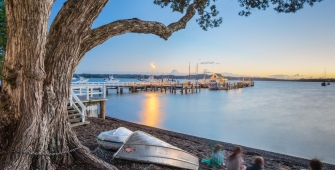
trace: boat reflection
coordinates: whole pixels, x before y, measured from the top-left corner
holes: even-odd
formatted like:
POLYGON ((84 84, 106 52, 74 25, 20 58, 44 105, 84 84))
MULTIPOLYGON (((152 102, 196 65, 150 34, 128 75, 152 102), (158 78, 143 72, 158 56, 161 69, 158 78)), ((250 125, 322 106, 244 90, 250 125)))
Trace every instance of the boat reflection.
POLYGON ((148 126, 159 127, 160 127, 160 124, 163 118, 160 112, 161 103, 157 93, 146 93, 145 96, 145 98, 143 102, 143 106, 142 109, 140 113, 141 118, 141 122, 140 123, 148 126))

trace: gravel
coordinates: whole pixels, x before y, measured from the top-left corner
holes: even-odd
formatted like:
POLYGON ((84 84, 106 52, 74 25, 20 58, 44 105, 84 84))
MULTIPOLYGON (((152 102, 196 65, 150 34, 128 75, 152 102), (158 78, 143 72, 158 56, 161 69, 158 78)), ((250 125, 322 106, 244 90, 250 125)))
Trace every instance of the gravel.
MULTIPOLYGON (((107 162, 112 164, 121 170, 173 170, 177 168, 153 164, 141 163, 117 159, 113 160, 112 159, 114 152, 100 148, 96 141, 97 136, 103 131, 107 131, 121 127, 125 127, 133 131, 139 130, 150 134, 170 144, 180 148, 198 157, 199 161, 203 158, 210 157, 211 151, 215 144, 220 144, 223 146, 226 157, 235 145, 234 144, 217 141, 179 133, 129 122, 109 117, 105 119, 93 118, 87 118, 90 124, 83 126, 74 127, 73 129, 76 133, 79 140, 81 141, 83 145, 89 148, 93 154, 107 162)), ((262 156, 265 161, 265 169, 270 170, 276 170, 280 168, 284 168, 288 170, 299 170, 307 167, 309 160, 267 151, 241 146, 244 151, 244 158, 246 166, 250 164, 253 156, 255 155, 262 156)), ((221 170, 225 169, 225 165, 218 168, 213 168, 204 164, 200 164, 199 170, 221 170)), ((328 164, 324 164, 325 170, 335 170, 335 165, 328 164)), ((85 167, 85 169, 89 169, 89 167, 85 167)), ((82 169, 77 167, 76 169, 82 169)))

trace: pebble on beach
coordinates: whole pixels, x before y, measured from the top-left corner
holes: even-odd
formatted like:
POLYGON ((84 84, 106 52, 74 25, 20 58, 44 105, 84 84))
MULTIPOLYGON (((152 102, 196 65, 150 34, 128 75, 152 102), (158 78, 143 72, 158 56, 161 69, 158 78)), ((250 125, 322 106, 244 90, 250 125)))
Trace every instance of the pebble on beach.
MULTIPOLYGON (((103 131, 107 131, 121 127, 125 127, 133 131, 139 130, 152 135, 168 143, 184 150, 198 157, 200 162, 203 158, 209 157, 215 144, 221 144, 224 149, 225 157, 227 157, 230 151, 236 145, 232 144, 208 139, 193 136, 170 131, 147 126, 129 122, 113 118, 107 117, 106 119, 92 118, 87 118, 90 124, 83 126, 78 126, 73 128, 78 138, 82 143, 82 144, 90 149, 91 153, 107 162, 112 164, 121 170, 174 170, 179 168, 170 167, 161 165, 146 163, 141 163, 124 160, 112 159, 114 152, 99 147, 96 140, 97 136, 103 131)), ((265 163, 265 170, 276 170, 280 168, 284 168, 288 170, 296 170, 305 169, 308 164, 308 160, 301 158, 284 155, 282 154, 265 151, 242 146, 244 153, 244 160, 247 167, 252 161, 252 157, 256 155, 264 157, 265 163)), ((218 168, 214 168, 200 163, 199 170, 225 170, 225 165, 218 168)), ((325 170, 335 170, 335 165, 324 164, 325 170)), ((82 169, 79 167, 72 167, 77 170, 82 169)), ((82 168, 89 169, 88 167, 84 167, 82 168)))

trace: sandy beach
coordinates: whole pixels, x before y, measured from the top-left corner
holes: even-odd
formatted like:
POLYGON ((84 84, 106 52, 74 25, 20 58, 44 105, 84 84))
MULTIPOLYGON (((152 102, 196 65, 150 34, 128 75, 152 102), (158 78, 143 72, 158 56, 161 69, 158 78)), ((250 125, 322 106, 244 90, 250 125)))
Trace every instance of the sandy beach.
MULTIPOLYGON (((122 160, 111 160, 114 152, 100 148, 96 141, 97 136, 102 132, 114 129, 120 127, 125 127, 133 131, 139 130, 150 134, 170 144, 180 148, 198 157, 199 161, 203 158, 209 157, 211 153, 212 149, 215 144, 220 144, 223 146, 226 157, 234 146, 234 144, 222 142, 179 133, 142 125, 117 119, 109 117, 105 119, 93 118, 87 118, 90 124, 73 128, 82 144, 89 148, 93 154, 114 165, 120 170, 135 169, 147 170, 151 169, 156 170, 171 170, 176 168, 166 166, 133 162, 122 160)), ((266 151, 242 146, 244 150, 244 158, 246 166, 250 164, 252 159, 252 156, 257 155, 264 157, 265 161, 265 169, 270 170, 274 170, 281 167, 286 169, 299 170, 307 167, 308 160, 304 159, 266 151)), ((225 165, 218 168, 213 168, 206 165, 200 164, 199 170, 219 170, 225 169, 225 165)), ((335 165, 324 164, 325 170, 331 170, 335 169, 335 165)))

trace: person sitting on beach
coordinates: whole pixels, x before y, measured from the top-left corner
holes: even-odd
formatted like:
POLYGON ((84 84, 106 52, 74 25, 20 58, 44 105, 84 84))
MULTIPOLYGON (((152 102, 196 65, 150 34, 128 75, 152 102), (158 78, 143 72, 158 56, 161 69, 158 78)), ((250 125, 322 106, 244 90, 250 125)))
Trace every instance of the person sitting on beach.
POLYGON ((210 159, 202 159, 201 162, 207 165, 213 166, 214 167, 218 167, 222 165, 223 164, 224 156, 221 150, 222 150, 222 145, 218 144, 213 148, 213 152, 210 159))
POLYGON ((315 158, 313 160, 312 158, 309 162, 309 169, 312 170, 323 170, 323 165, 321 161, 315 158))
POLYGON ((248 166, 246 170, 263 170, 264 164, 264 159, 262 157, 258 156, 255 157, 253 162, 254 162, 252 165, 248 166))
POLYGON ((241 147, 238 146, 236 147, 232 150, 232 153, 228 156, 227 161, 227 170, 246 170, 246 166, 242 165, 244 164, 244 160, 242 159, 242 155, 243 151, 241 147))

